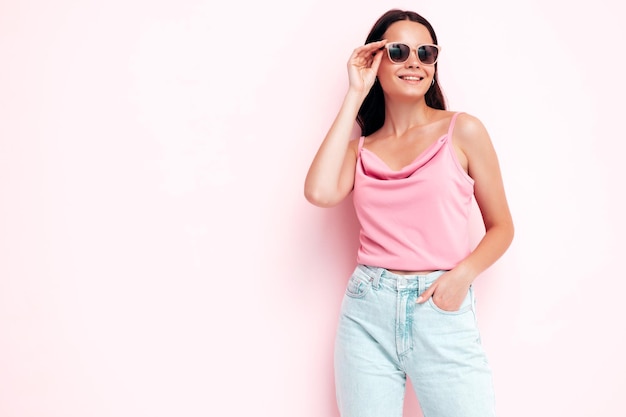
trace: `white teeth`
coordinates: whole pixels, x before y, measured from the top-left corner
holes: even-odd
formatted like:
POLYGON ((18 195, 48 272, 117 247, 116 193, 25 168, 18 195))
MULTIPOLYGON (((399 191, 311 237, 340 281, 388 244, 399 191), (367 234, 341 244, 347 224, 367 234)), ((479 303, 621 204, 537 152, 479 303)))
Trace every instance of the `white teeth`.
POLYGON ((423 78, 410 76, 405 76, 401 78, 403 78, 403 79, 411 81, 418 81, 422 79, 423 78))

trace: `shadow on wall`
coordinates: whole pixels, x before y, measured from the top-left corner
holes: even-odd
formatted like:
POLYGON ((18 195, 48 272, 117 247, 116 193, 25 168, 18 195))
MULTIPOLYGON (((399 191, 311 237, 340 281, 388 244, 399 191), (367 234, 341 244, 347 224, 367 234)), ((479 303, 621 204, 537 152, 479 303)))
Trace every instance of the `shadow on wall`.
POLYGON ((320 208, 305 202, 308 206, 307 225, 304 229, 304 236, 308 249, 303 255, 308 261, 317 263, 316 268, 320 268, 334 276, 343 273, 351 273, 356 264, 356 258, 358 247, 358 241, 359 227, 354 210, 351 195, 337 206, 330 208, 320 208))

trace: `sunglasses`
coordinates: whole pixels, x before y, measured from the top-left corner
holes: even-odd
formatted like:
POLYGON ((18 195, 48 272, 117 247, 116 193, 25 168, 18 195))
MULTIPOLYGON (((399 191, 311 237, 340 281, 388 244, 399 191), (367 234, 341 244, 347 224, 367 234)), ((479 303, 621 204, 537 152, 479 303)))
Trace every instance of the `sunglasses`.
MULTIPOLYGON (((387 49, 389 59, 394 63, 400 64, 405 62, 409 59, 411 48, 406 44, 398 42, 391 43, 388 43, 383 47, 387 49)), ((418 60, 425 65, 434 65, 437 61, 441 47, 433 44, 424 44, 422 45, 418 45, 415 49, 418 60)))

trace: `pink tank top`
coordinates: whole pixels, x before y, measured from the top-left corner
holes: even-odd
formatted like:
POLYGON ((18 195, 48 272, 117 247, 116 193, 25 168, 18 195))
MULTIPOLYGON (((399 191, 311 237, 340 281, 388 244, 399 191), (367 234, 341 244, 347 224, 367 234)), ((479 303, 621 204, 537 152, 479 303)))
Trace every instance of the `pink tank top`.
POLYGON ((435 270, 448 270, 453 268, 470 253, 469 218, 474 189, 474 181, 463 169, 458 160, 451 139, 458 112, 451 119, 448 131, 407 166, 398 171, 392 170, 374 153, 363 147, 364 136, 360 138, 353 194, 355 210, 361 226, 357 263, 390 269, 412 271, 435 270))

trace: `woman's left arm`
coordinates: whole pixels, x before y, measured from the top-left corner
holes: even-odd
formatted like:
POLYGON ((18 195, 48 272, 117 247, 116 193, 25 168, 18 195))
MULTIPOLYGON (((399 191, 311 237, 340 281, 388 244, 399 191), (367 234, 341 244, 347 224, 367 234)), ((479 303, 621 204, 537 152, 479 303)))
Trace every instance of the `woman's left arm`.
POLYGON ((456 311, 461 305, 469 287, 476 277, 499 259, 512 243, 514 228, 505 192, 497 155, 489 135, 483 124, 476 118, 467 114, 460 114, 457 120, 453 135, 453 142, 463 153, 467 160, 468 174, 474 179, 474 194, 481 213, 485 228, 485 234, 475 249, 453 269, 440 277, 417 301, 422 303, 432 296, 436 305, 445 310, 456 311))

